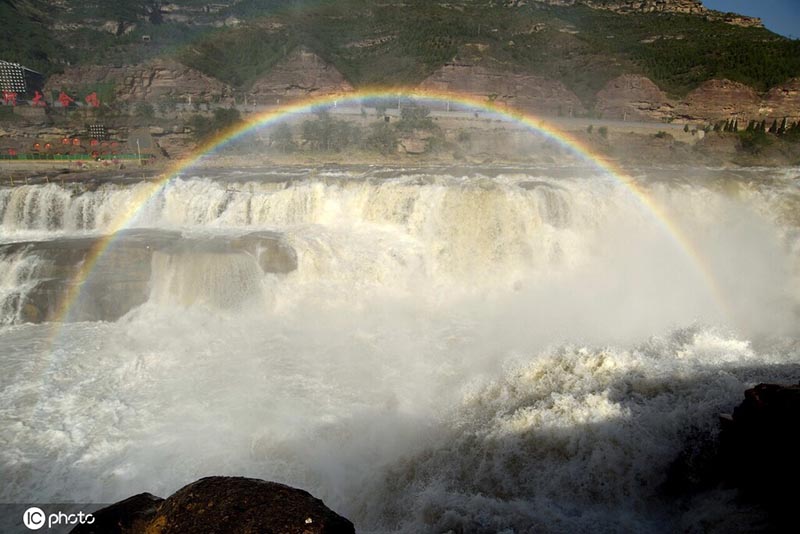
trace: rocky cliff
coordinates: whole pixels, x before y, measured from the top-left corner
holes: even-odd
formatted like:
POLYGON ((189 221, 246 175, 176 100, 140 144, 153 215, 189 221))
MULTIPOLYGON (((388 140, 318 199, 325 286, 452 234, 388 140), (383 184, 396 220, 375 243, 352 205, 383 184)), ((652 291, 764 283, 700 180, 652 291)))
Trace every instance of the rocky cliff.
POLYGON ((676 112, 677 116, 691 120, 703 119, 701 120, 726 119, 735 117, 754 118, 760 117, 760 107, 761 100, 757 92, 747 85, 723 79, 724 80, 709 80, 688 94, 685 99, 677 105, 676 112))
MULTIPOLYGON (((535 2, 549 5, 562 6, 570 6, 581 4, 596 9, 612 11, 621 14, 644 13, 675 13, 697 15, 701 15, 709 20, 720 21, 744 27, 764 27, 761 19, 730 13, 723 13, 705 8, 699 0, 531 0, 535 2)), ((512 0, 509 5, 521 6, 526 4, 526 0, 512 0)))
POLYGON ((103 84, 113 84, 116 99, 124 102, 137 101, 154 101, 164 98, 185 102, 226 102, 232 97, 232 89, 222 82, 175 61, 167 59, 158 59, 146 63, 127 66, 99 66, 95 65, 68 67, 63 74, 54 75, 47 80, 45 90, 48 94, 52 91, 59 91, 63 88, 73 90, 96 87, 103 84))
POLYGON ((760 110, 762 114, 773 117, 792 117, 796 120, 800 119, 800 78, 796 78, 786 83, 769 90, 762 101, 760 110))
POLYGON ((537 76, 508 73, 468 63, 450 63, 439 69, 420 84, 420 88, 426 90, 451 92, 469 95, 481 101, 492 102, 515 109, 537 113, 567 116, 582 113, 584 108, 579 98, 560 82, 537 76))
POLYGON ((595 110, 607 119, 660 120, 678 120, 692 122, 710 122, 737 118, 742 122, 753 120, 779 120, 785 117, 792 121, 800 119, 800 79, 795 79, 773 88, 762 96, 749 86, 728 80, 710 80, 702 84, 682 99, 671 99, 646 77, 634 75, 624 75, 610 81, 597 95, 595 110))
POLYGON ((662 90, 647 77, 636 75, 622 75, 612 80, 597 94, 595 109, 602 117, 628 120, 642 120, 646 121, 655 120, 660 121, 667 120, 674 115, 674 104, 662 90))
POLYGON ((353 91, 352 85, 332 66, 323 61, 320 57, 304 48, 300 47, 296 49, 263 76, 255 81, 248 91, 249 99, 254 103, 270 105, 313 97, 330 96, 344 94, 353 91))

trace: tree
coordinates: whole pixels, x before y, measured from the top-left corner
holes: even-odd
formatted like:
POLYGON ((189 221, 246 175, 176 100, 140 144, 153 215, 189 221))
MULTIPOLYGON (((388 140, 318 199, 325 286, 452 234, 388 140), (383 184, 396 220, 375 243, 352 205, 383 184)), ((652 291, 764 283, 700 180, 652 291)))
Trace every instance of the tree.
POLYGON ((276 126, 270 136, 270 142, 272 147, 281 152, 286 153, 293 152, 297 147, 293 137, 292 131, 289 125, 284 122, 276 126))
POLYGON ((358 142, 360 136, 357 128, 353 125, 345 121, 333 118, 327 111, 323 110, 316 113, 317 118, 312 120, 305 121, 302 126, 302 135, 304 140, 312 149, 326 151, 340 151, 358 142))
POLYGON ((146 102, 138 102, 134 108, 134 116, 145 119, 150 119, 154 118, 155 112, 154 107, 150 104, 146 102))
POLYGON ((768 129, 769 133, 776 134, 778 129, 778 126, 777 119, 775 119, 772 124, 772 126, 768 129))
POLYGON ((778 135, 784 135, 787 131, 787 119, 785 116, 782 121, 781 125, 777 131, 778 135))
POLYGON ((367 149, 376 151, 386 155, 393 153, 397 150, 398 138, 396 129, 390 125, 384 122, 378 122, 371 125, 371 131, 366 140, 365 145, 367 149))
POLYGON ((410 130, 414 129, 429 130, 437 129, 437 127, 429 116, 430 114, 430 109, 424 106, 412 104, 401 108, 401 118, 397 125, 400 130, 410 130))

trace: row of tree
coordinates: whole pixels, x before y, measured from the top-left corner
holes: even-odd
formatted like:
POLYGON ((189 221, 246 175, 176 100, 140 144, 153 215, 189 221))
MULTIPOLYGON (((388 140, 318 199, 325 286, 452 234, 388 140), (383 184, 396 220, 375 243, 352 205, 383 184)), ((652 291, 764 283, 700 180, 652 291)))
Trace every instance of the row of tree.
MULTIPOLYGON (((755 132, 768 133, 780 136, 785 135, 794 131, 800 131, 800 122, 798 121, 791 123, 784 117, 780 124, 777 119, 773 120, 771 126, 767 127, 767 121, 763 120, 759 122, 755 120, 750 120, 745 130, 747 132, 755 132)), ((735 133, 740 131, 740 128, 738 119, 727 119, 729 120, 717 122, 714 126, 712 131, 721 132, 731 132, 735 133)))
MULTIPOLYGON (((302 147, 310 150, 329 152, 339 152, 346 149, 357 148, 387 154, 395 152, 401 137, 416 130, 428 132, 434 137, 441 133, 439 128, 429 116, 430 110, 423 106, 408 106, 401 109, 400 120, 393 123, 380 120, 369 125, 366 130, 351 122, 333 117, 328 112, 323 110, 316 113, 316 117, 302 123, 301 127, 302 147)), ((281 152, 291 152, 301 149, 290 126, 282 122, 271 132, 270 141, 272 147, 281 152)))

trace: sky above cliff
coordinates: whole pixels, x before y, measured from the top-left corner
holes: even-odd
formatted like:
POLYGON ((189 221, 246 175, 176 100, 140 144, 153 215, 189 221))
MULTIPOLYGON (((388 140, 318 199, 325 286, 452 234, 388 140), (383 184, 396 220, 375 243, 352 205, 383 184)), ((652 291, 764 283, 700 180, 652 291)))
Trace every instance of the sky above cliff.
POLYGON ((708 8, 726 12, 733 12, 762 18, 766 27, 774 32, 797 39, 800 38, 800 0, 703 0, 703 4, 708 8))

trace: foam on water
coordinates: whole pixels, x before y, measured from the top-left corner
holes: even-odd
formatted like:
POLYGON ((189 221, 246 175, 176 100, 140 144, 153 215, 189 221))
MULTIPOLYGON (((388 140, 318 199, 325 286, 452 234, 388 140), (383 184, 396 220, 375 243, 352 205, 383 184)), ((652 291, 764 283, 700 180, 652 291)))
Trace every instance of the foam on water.
MULTIPOLYGON (((728 492, 716 492, 693 504, 670 499, 661 490, 669 465, 690 442, 714 436, 717 412, 730 410, 753 381, 796 381, 800 368, 797 228, 772 186, 725 188, 661 181, 650 186, 677 223, 691 229, 730 300, 723 312, 692 264, 628 194, 608 181, 547 177, 545 173, 499 172, 492 176, 412 173, 397 176, 293 177, 290 182, 215 181, 210 177, 177 179, 144 209, 134 224, 216 236, 254 228, 278 231, 297 252, 298 270, 285 275, 263 274, 253 256, 211 253, 153 254, 149 301, 117 321, 64 324, 54 346, 45 344, 54 325, 12 325, 0 329, 0 501, 112 501, 143 491, 164 495, 205 474, 236 474, 276 480, 308 489, 366 532, 693 531, 709 521, 720 525, 738 509, 728 492)), ((48 186, 41 186, 38 208, 4 207, 4 239, 18 231, 38 231, 55 238, 68 232, 102 231, 104 216, 136 186, 106 186, 66 198, 48 186), (73 205, 91 206, 93 224, 69 215, 51 229, 41 207, 45 196, 74 213, 73 205)), ((24 265, 32 260, 23 253, 0 264, 4 292, 25 284, 24 265)))

